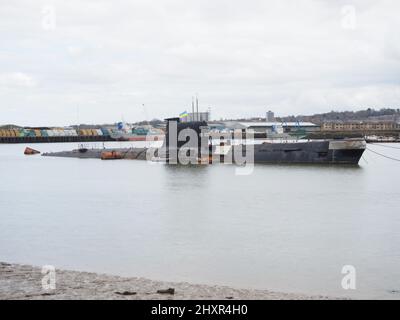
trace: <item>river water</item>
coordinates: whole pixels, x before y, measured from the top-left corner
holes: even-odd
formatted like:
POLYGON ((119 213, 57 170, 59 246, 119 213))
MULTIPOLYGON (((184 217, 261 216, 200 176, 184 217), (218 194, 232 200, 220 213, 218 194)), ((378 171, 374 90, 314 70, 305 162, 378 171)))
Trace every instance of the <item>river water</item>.
MULTIPOLYGON (((0 261, 38 265, 53 265, 60 268, 151 278, 157 280, 226 285, 236 287, 363 298, 400 298, 400 163, 383 158, 369 151, 365 152, 359 167, 279 165, 256 165, 252 174, 241 176, 235 174, 235 165, 192 166, 170 166, 139 161, 122 160, 118 161, 85 160, 22 155, 26 145, 0 145, 0 261), (344 290, 341 284, 343 276, 342 269, 345 265, 354 266, 356 273, 356 290, 344 290)), ((369 149, 400 159, 400 145, 387 143, 387 147, 367 145, 369 149)), ((36 144, 31 146, 43 152, 75 149, 77 144, 36 144)), ((106 143, 106 146, 126 146, 134 143, 106 143)))

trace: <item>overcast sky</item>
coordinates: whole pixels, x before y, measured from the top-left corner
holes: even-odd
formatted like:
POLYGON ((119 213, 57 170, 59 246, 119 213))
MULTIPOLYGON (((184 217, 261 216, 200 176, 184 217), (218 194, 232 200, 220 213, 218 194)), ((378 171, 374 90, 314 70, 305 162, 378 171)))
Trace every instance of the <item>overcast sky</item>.
POLYGON ((191 97, 198 93, 201 109, 211 108, 213 119, 255 116, 263 116, 269 108, 279 115, 302 114, 367 107, 400 107, 400 0, 358 0, 354 1, 310 0, 275 1, 263 0, 158 0, 117 0, 109 1, 75 0, 61 1, 0 0, 0 124, 13 123, 24 125, 66 125, 76 123, 107 123, 121 120, 130 121, 174 116, 185 110, 190 111, 191 97))

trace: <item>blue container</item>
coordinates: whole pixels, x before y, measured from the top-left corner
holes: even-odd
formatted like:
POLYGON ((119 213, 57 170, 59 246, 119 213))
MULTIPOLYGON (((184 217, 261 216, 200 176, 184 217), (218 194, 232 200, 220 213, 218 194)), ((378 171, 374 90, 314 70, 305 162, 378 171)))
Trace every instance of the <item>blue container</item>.
POLYGON ((109 130, 105 128, 101 128, 101 130, 104 136, 109 136, 110 134, 109 130))
POLYGON ((35 132, 34 130, 29 129, 25 129, 25 136, 28 137, 36 137, 35 132))

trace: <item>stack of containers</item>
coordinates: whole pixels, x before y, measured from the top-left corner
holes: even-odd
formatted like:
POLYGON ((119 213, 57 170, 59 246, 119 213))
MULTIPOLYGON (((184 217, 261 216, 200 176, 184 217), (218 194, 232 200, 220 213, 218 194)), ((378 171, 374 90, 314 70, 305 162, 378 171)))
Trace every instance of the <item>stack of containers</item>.
POLYGON ((103 135, 105 136, 109 136, 110 134, 109 130, 106 128, 102 128, 99 130, 101 130, 103 135))

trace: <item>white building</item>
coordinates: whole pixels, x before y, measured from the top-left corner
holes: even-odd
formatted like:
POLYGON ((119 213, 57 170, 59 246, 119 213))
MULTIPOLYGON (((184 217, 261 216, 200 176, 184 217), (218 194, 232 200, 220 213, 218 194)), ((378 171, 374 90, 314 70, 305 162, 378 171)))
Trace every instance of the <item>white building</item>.
POLYGON ((244 130, 252 130, 256 133, 269 133, 276 132, 277 128, 283 128, 283 131, 289 133, 298 130, 303 130, 307 132, 312 132, 319 131, 319 126, 310 122, 253 122, 249 122, 233 121, 231 122, 225 122, 226 128, 233 130, 239 129, 244 130))

